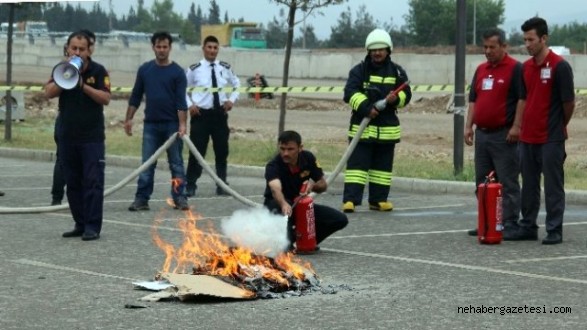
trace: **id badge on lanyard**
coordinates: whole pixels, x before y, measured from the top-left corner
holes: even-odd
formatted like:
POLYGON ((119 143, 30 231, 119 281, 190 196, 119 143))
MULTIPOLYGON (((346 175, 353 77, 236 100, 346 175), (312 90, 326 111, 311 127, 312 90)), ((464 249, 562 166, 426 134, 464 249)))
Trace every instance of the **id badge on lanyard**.
POLYGON ((492 75, 487 76, 489 77, 483 79, 482 82, 482 90, 492 90, 493 88, 494 79, 493 79, 492 75))
POLYGON ((549 66, 549 62, 547 62, 546 65, 546 67, 542 68, 540 72, 540 79, 544 80, 551 79, 551 69, 549 66))

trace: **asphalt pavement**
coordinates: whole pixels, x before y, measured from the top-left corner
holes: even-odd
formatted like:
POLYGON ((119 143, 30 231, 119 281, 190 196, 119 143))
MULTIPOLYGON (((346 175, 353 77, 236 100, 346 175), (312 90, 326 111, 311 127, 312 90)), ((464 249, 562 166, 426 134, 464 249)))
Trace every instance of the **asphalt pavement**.
MULTIPOLYGON (((184 213, 170 208, 165 201, 169 192, 169 174, 164 161, 160 161, 150 212, 129 212, 127 208, 133 200, 137 180, 105 199, 103 231, 99 240, 88 242, 60 237, 73 225, 69 211, 17 214, 0 213, 0 329, 469 329, 478 328, 533 329, 541 328, 580 329, 587 323, 587 204, 578 197, 567 202, 563 245, 543 246, 539 241, 507 242, 497 245, 482 245, 465 233, 476 224, 476 202, 470 185, 397 179, 390 195, 396 209, 387 213, 370 211, 363 205, 349 217, 349 225, 322 243, 319 253, 301 257, 312 264, 324 287, 335 288, 337 293, 314 293, 306 296, 264 300, 228 300, 208 299, 191 303, 138 301, 149 292, 133 289, 132 281, 151 280, 162 265, 165 256, 152 242, 151 229, 155 219, 163 220, 161 229, 170 240, 178 241, 181 235, 175 226, 184 213)), ((22 157, 4 150, 0 154, 0 189, 7 194, 0 198, 0 207, 42 207, 49 205, 53 163, 50 155, 39 153, 22 157)), ((231 197, 217 197, 212 179, 206 176, 200 180, 198 196, 189 200, 190 206, 210 223, 218 225, 223 218, 246 206, 231 197)), ((228 170, 230 186, 246 198, 261 203, 264 184, 261 168, 232 167, 228 170)), ((137 160, 111 158, 107 159, 106 186, 112 187, 134 171, 137 160)), ((317 197, 316 202, 339 208, 341 203, 342 183, 338 179, 327 193, 317 197)), ((545 237, 543 209, 539 216, 539 239, 545 237)))

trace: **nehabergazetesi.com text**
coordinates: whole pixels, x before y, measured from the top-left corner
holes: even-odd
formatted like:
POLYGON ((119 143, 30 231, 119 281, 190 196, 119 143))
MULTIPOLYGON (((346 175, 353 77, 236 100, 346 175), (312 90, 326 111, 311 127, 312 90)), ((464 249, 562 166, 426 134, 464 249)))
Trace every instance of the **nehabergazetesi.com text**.
POLYGON ((557 307, 547 308, 546 305, 540 306, 530 306, 526 305, 522 306, 484 306, 486 305, 476 306, 471 305, 467 306, 457 306, 457 314, 498 314, 502 315, 511 314, 572 314, 572 307, 557 307))

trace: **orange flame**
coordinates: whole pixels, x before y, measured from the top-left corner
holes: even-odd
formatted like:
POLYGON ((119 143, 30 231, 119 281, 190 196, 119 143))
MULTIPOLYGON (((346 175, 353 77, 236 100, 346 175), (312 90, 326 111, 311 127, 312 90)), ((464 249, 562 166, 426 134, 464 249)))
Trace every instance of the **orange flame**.
POLYGON ((203 219, 200 215, 189 210, 185 212, 186 217, 179 219, 177 225, 181 232, 183 237, 182 241, 178 247, 164 240, 159 234, 159 228, 162 224, 162 220, 155 220, 151 232, 154 243, 165 253, 165 259, 161 271, 175 273, 190 273, 195 272, 200 274, 235 277, 261 277, 288 287, 289 282, 287 276, 292 276, 299 280, 304 280, 308 271, 314 273, 310 264, 301 260, 291 253, 282 253, 273 260, 269 258, 256 254, 248 248, 240 247, 232 247, 225 241, 223 236, 216 233, 212 224, 208 225, 205 232, 198 227, 198 222, 203 219))
POLYGON ((173 190, 175 193, 179 193, 179 187, 181 186, 182 182, 183 181, 179 178, 172 178, 171 181, 172 186, 173 190))

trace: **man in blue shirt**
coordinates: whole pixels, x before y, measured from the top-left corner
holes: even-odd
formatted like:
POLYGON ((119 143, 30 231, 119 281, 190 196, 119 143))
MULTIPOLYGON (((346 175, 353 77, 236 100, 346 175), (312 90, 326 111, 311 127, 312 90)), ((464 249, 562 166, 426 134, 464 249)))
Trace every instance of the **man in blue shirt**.
MULTIPOLYGON (((172 36, 167 32, 155 32, 151 38, 152 48, 155 54, 155 59, 145 63, 139 68, 128 106, 124 127, 127 135, 132 136, 132 120, 141 102, 143 95, 146 99, 145 113, 143 130, 142 157, 143 163, 147 160, 173 135, 177 133, 182 137, 186 132, 187 105, 185 99, 187 83, 184 70, 176 63, 168 59, 172 46, 172 36)), ((172 178, 171 194, 175 209, 188 210, 189 208, 184 192, 185 186, 185 174, 182 153, 183 143, 179 138, 166 150, 172 178)), ((130 211, 150 210, 148 202, 153 191, 156 162, 139 175, 137 189, 134 202, 129 207, 130 211)))

